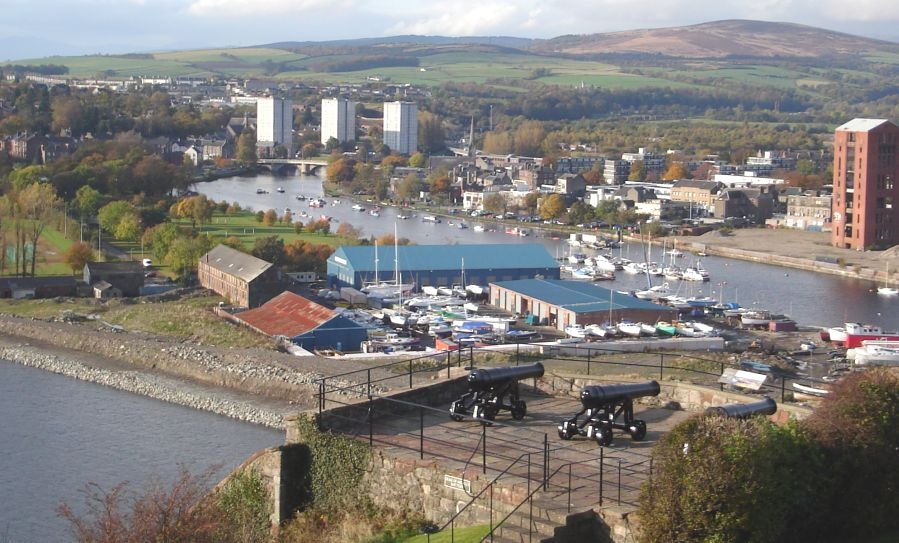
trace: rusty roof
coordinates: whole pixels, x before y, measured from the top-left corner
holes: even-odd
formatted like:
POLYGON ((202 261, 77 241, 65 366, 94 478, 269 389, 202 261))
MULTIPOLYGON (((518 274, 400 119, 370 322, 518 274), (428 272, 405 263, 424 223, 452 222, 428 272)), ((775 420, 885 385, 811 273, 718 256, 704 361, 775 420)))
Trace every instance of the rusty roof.
POLYGON ((289 291, 285 291, 260 307, 236 314, 235 317, 249 326, 268 336, 283 336, 292 338, 314 329, 335 317, 336 312, 289 291))

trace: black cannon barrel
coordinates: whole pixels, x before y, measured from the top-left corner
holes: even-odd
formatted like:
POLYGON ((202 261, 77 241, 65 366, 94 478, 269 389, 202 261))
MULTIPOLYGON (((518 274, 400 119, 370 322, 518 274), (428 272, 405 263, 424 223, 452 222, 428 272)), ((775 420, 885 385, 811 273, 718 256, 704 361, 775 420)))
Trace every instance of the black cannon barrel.
POLYGON ((626 399, 632 399, 647 396, 657 396, 660 392, 660 385, 655 381, 650 381, 645 383, 623 384, 596 385, 586 386, 582 389, 580 397, 582 404, 586 407, 597 407, 620 401, 626 399))
POLYGON ((544 376, 544 366, 539 362, 533 364, 520 366, 476 369, 471 371, 468 378, 468 382, 470 390, 485 390, 504 382, 512 381, 516 381, 529 378, 538 378, 544 376))
POLYGON ((775 401, 769 397, 765 397, 764 399, 756 402, 742 404, 736 403, 710 407, 706 409, 706 414, 714 414, 728 418, 736 418, 743 419, 758 415, 773 415, 777 410, 777 405, 775 401))

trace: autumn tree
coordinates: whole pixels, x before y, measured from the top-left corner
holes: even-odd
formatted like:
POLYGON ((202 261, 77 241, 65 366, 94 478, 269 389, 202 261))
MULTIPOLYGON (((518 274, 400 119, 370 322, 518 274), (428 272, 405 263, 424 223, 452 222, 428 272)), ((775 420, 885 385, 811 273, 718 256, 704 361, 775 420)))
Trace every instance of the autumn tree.
POLYGON ((82 270, 86 264, 94 259, 94 252, 92 248, 89 244, 82 242, 75 242, 66 250, 63 257, 65 262, 72 270, 74 275, 82 270))
POLYGON ((542 155, 542 145, 545 138, 545 131, 541 122, 532 120, 523 122, 516 130, 513 139, 513 149, 515 154, 522 156, 538 156, 542 155))
POLYGON ((407 160, 401 155, 397 154, 392 154, 384 158, 383 158, 380 165, 382 170, 386 172, 387 174, 391 174, 395 169, 397 167, 405 166, 407 164, 407 160))
POLYGON ((505 131, 501 132, 491 131, 486 134, 483 143, 483 152, 490 154, 509 154, 513 152, 513 141, 511 135, 505 131))
POLYGON ((523 206, 529 215, 535 215, 537 212, 539 198, 539 194, 536 192, 530 192, 524 197, 523 202, 523 206))
POLYGON ((431 154, 442 151, 445 147, 445 135, 442 120, 439 116, 427 111, 421 111, 418 115, 418 146, 424 153, 431 154))
POLYGON ((560 194, 551 194, 545 197, 544 197, 540 205, 539 212, 541 217, 548 220, 553 219, 557 219, 565 213, 566 209, 564 196, 560 194))
POLYGON ((76 191, 73 207, 78 216, 81 220, 92 217, 96 214, 103 200, 101 193, 88 185, 84 185, 76 191))
POLYGON ((358 240, 361 236, 361 229, 355 227, 350 223, 346 222, 342 222, 338 227, 335 233, 338 237, 343 238, 347 240, 358 240))
POLYGON ((56 217, 62 207, 62 203, 56 194, 54 187, 48 183, 41 182, 26 187, 18 193, 19 207, 26 222, 28 240, 31 245, 31 275, 35 276, 36 259, 39 241, 48 223, 56 217))
POLYGON ((266 226, 272 226, 276 223, 278 219, 278 215, 277 211, 273 209, 269 209, 264 213, 262 223, 266 226))
POLYGON ((674 181, 688 178, 689 176, 687 169, 683 162, 673 161, 668 167, 662 177, 663 180, 670 181, 674 181))
POLYGON ((646 174, 643 161, 641 160, 637 160, 632 162, 631 163, 630 172, 628 178, 629 181, 641 181, 641 182, 646 180, 646 174))
POLYGON ((409 158, 408 163, 409 167, 418 168, 424 168, 427 164, 427 156, 420 152, 414 152, 409 158))
POLYGON ((211 237, 204 235, 186 235, 174 239, 165 258, 165 260, 178 275, 183 280, 187 279, 191 274, 196 272, 199 260, 201 257, 212 249, 215 243, 211 237))
POLYGON ((283 239, 276 235, 262 237, 256 238, 251 254, 256 257, 271 263, 277 266, 283 262, 285 257, 285 247, 283 239))
POLYGON ((496 192, 492 192, 484 196, 483 201, 483 209, 495 214, 504 214, 508 203, 502 193, 496 192))
POLYGON ((329 182, 336 183, 348 183, 353 181, 355 173, 354 167, 356 162, 355 160, 348 158, 339 158, 328 165, 326 169, 326 177, 329 182))
POLYGON ((196 195, 179 200, 173 207, 175 217, 180 218, 190 219, 192 228, 203 225, 211 220, 215 206, 215 204, 204 195, 196 195))
POLYGON ((414 173, 408 173, 397 185, 397 196, 406 200, 417 198, 422 188, 422 183, 418 175, 414 173))

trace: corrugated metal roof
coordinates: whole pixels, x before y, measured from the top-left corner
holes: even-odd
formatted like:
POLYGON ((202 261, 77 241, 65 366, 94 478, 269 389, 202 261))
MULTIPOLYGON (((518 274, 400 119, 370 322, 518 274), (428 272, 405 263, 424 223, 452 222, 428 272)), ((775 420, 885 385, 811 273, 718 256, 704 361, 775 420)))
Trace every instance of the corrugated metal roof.
POLYGON ((606 311, 615 310, 640 309, 662 311, 673 311, 673 309, 623 294, 586 282, 563 280, 533 279, 506 281, 493 283, 499 287, 578 313, 590 313, 606 311))
MULTIPOLYGON (((559 268, 559 265, 542 244, 480 244, 478 245, 418 245, 398 246, 397 251, 400 269, 402 273, 435 270, 461 270, 463 261, 466 269, 559 268)), ((349 266, 356 272, 373 272, 375 268, 375 246, 342 246, 329 258, 329 262, 335 262, 340 265, 349 266)), ((393 247, 378 247, 378 272, 395 271, 394 264, 395 255, 393 247)))
POLYGON ((839 131, 860 132, 867 132, 885 123, 891 122, 887 119, 876 119, 856 118, 840 126, 835 130, 839 131))
POLYGON ((334 311, 293 293, 286 291, 257 308, 239 313, 235 315, 237 319, 269 336, 285 336, 291 338, 317 328, 337 315, 334 311))
POLYGON ((273 264, 253 256, 220 244, 205 255, 201 257, 201 261, 220 271, 237 277, 245 281, 250 282, 271 267, 273 264))

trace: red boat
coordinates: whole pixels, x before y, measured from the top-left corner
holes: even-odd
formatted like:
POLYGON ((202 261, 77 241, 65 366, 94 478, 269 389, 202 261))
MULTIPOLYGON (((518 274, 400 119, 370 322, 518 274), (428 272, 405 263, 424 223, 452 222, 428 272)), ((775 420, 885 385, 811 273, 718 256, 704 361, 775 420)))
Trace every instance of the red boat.
POLYGON ((872 340, 889 341, 899 341, 899 332, 884 332, 879 326, 856 323, 845 323, 845 328, 846 338, 842 345, 846 348, 852 348, 861 347, 864 341, 872 340))

